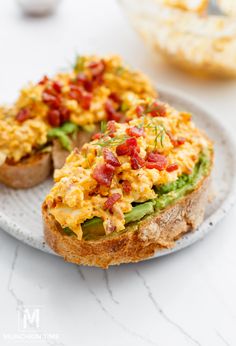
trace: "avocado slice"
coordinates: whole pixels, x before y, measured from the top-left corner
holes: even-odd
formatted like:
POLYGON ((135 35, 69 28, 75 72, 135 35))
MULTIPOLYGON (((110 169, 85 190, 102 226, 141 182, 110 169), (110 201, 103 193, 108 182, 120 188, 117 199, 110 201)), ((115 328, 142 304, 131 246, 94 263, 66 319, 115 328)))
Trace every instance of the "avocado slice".
MULTIPOLYGON (((126 224, 137 221, 141 219, 146 215, 150 214, 154 212, 153 202, 149 201, 149 202, 142 203, 133 207, 131 211, 125 214, 125 220, 126 224)), ((103 222, 101 218, 95 217, 93 219, 85 221, 82 225, 83 235, 85 238, 91 233, 95 236, 101 236, 105 234, 103 226, 103 222)))
POLYGON ((73 135, 72 134, 77 132, 78 128, 78 126, 73 123, 69 122, 65 122, 61 127, 57 127, 53 128, 48 131, 48 137, 51 138, 56 138, 59 140, 62 147, 67 150, 70 151, 72 150, 71 140, 69 137, 69 135, 73 135))

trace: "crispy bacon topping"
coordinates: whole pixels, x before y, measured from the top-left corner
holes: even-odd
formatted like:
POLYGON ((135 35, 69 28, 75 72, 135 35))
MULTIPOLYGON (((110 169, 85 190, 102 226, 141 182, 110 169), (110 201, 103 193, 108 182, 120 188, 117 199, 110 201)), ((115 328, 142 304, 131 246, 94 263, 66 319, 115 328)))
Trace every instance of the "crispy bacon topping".
POLYGON ((49 107, 54 108, 59 108, 60 104, 61 104, 61 100, 60 96, 53 94, 53 92, 49 89, 45 89, 42 94, 42 98, 43 102, 47 104, 49 107))
POLYGON ((70 110, 64 106, 62 106, 59 108, 60 116, 60 120, 61 124, 62 124, 70 119, 70 110))
POLYGON ((110 195, 106 201, 105 200, 104 206, 104 210, 107 210, 112 211, 112 208, 115 203, 122 197, 119 193, 115 193, 111 195, 110 195))
POLYGON ((115 155, 107 148, 104 148, 103 151, 103 155, 105 162, 115 167, 119 167, 121 165, 119 161, 115 155))
POLYGON ((131 154, 130 161, 132 169, 136 170, 139 169, 145 165, 145 160, 139 156, 137 152, 135 151, 131 154))
POLYGON ((102 60, 95 62, 91 62, 88 67, 90 68, 91 72, 93 77, 97 77, 102 75, 104 73, 105 69, 105 64, 103 60, 102 60))
POLYGON ((52 83, 52 87, 55 91, 57 93, 61 93, 62 88, 61 84, 57 81, 53 81, 52 83))
POLYGON ((38 83, 38 85, 45 85, 49 80, 49 78, 45 75, 38 83))
POLYGON ((148 154, 146 160, 146 165, 145 163, 146 168, 151 169, 156 169, 160 171, 164 170, 166 168, 167 164, 167 158, 163 155, 156 153, 151 152, 151 153, 148 154))
POLYGON ((140 117, 144 115, 144 107, 140 105, 137 106, 135 112, 136 110, 137 117, 140 117))
POLYGON ((120 96, 116 93, 115 92, 111 92, 109 96, 109 100, 110 99, 117 103, 118 104, 122 103, 121 102, 120 96))
POLYGON ((61 119, 59 110, 55 109, 52 109, 48 111, 48 116, 47 114, 49 124, 54 127, 59 127, 61 124, 61 119))
POLYGON ((170 140, 174 147, 177 147, 182 145, 186 142, 186 138, 182 137, 177 137, 176 139, 170 131, 168 131, 167 134, 169 136, 170 140))
POLYGON ((122 184, 122 188, 125 193, 129 194, 131 192, 132 188, 131 184, 128 180, 124 180, 121 184, 122 184))
POLYGON ((150 108, 146 110, 146 113, 148 113, 153 117, 165 117, 166 115, 166 108, 164 104, 161 104, 156 101, 150 106, 150 108))
POLYGON ((92 99, 92 93, 85 91, 82 87, 75 85, 72 84, 70 87, 69 97, 76 100, 81 106, 83 109, 88 110, 90 109, 90 107, 92 99))
POLYGON ((107 116, 108 121, 113 120, 117 122, 120 122, 121 118, 122 118, 123 114, 117 111, 114 106, 112 100, 110 100, 108 99, 105 103, 105 109, 107 116))
POLYGON ((92 136, 92 140, 94 140, 102 138, 102 133, 98 132, 100 133, 97 133, 92 136))
POLYGON ((112 181, 115 169, 115 167, 107 163, 106 163, 104 164, 103 164, 96 166, 92 174, 92 176, 99 184, 104 185, 108 187, 110 186, 112 181))
POLYGON ((49 124, 54 127, 57 127, 61 125, 65 122, 69 120, 70 116, 70 112, 66 107, 62 106, 57 109, 49 109, 47 116, 49 124))
POLYGON ((76 83, 84 88, 86 91, 91 92, 92 92, 93 88, 93 84, 91 80, 89 80, 87 76, 86 77, 85 73, 81 72, 79 74, 78 72, 76 79, 76 83))
POLYGON ((111 120, 107 122, 107 126, 106 127, 109 132, 109 134, 110 136, 114 134, 116 131, 115 121, 113 120, 111 120))
POLYGON ((129 138, 125 141, 126 142, 121 144, 116 147, 116 152, 118 156, 129 155, 130 155, 135 151, 133 150, 139 151, 139 148, 137 146, 137 142, 136 138, 132 137, 130 138, 129 138))
POLYGON ((144 130, 145 129, 141 128, 135 126, 127 129, 126 128, 126 132, 129 136, 133 137, 137 137, 137 138, 141 136, 144 136, 144 130))
POLYGON ((22 123, 30 118, 30 110, 26 108, 21 109, 19 112, 18 112, 16 116, 16 120, 20 123, 22 123))
POLYGON ((86 75, 84 74, 86 73, 81 72, 77 74, 76 78, 76 82, 81 85, 85 85, 84 84, 87 79, 86 75))
POLYGON ((178 164, 176 163, 171 163, 173 164, 168 165, 166 169, 167 172, 172 172, 178 169, 178 164))

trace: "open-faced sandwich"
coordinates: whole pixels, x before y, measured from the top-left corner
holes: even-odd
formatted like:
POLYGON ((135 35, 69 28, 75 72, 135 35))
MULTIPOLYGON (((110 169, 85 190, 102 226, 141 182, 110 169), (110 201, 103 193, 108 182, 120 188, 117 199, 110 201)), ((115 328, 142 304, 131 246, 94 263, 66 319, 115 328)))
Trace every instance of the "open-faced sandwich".
POLYGON ((149 100, 141 101, 127 112, 127 123, 119 123, 110 121, 94 136, 94 140, 84 145, 80 151, 76 149, 69 155, 63 168, 55 171, 55 184, 43 203, 43 215, 45 226, 45 238, 50 247, 68 261, 80 264, 100 266, 105 268, 110 265, 138 261, 151 256, 160 249, 172 247, 177 239, 187 232, 194 229, 202 222, 207 201, 209 181, 213 159, 213 146, 205 134, 195 127, 190 114, 178 111, 166 104, 149 100))
POLYGON ((52 161, 55 168, 60 168, 64 163, 66 157, 74 147, 78 147, 90 140, 94 132, 100 128, 101 121, 114 120, 118 122, 124 121, 125 114, 131 105, 139 98, 152 97, 158 95, 148 80, 142 73, 131 70, 124 65, 119 57, 100 58, 95 56, 78 57, 72 71, 68 73, 61 73, 52 78, 44 77, 38 84, 31 84, 26 88, 22 90, 18 99, 11 108, 1 108, 0 113, 0 182, 15 188, 29 188, 43 181, 49 174, 52 168, 52 161))

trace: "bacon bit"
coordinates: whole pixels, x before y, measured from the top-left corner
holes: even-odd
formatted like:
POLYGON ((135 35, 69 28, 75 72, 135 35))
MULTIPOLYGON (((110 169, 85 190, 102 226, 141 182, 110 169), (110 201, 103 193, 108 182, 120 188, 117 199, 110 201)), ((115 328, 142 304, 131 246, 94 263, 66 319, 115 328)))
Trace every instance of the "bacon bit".
POLYGON ((139 128, 135 126, 127 129, 126 128, 126 132, 129 136, 134 137, 138 137, 136 138, 143 136, 144 136, 144 130, 143 128, 139 128))
POLYGON ((185 143, 186 139, 187 138, 182 137, 178 137, 176 140, 177 146, 179 146, 185 143))
POLYGON ((178 169, 178 164, 176 163, 171 163, 173 164, 168 165, 166 169, 167 172, 172 172, 178 169))
POLYGON ((115 194, 110 195, 106 201, 105 202, 103 207, 105 211, 106 210, 112 211, 112 208, 115 203, 120 199, 121 199, 122 196, 118 193, 113 193, 115 194))
POLYGON ((59 126, 70 119, 70 111, 64 106, 62 106, 57 109, 50 109, 48 112, 47 116, 49 124, 54 127, 58 127, 59 126))
POLYGON ((160 104, 157 102, 153 102, 153 103, 150 108, 151 109, 146 112, 149 113, 150 113, 152 117, 165 117, 166 115, 166 108, 164 104, 160 104))
POLYGON ((166 168, 167 164, 167 158, 163 155, 156 153, 151 152, 151 153, 148 154, 146 159, 147 161, 145 165, 146 165, 146 168, 151 169, 156 169, 160 171, 164 170, 166 168))
POLYGON ((97 133, 93 135, 92 138, 93 140, 100 139, 102 137, 102 133, 97 133))
POLYGON ((92 81, 89 80, 86 75, 82 72, 77 75, 76 80, 77 84, 78 84, 84 87, 85 90, 89 92, 92 92, 93 88, 93 86, 92 81))
POLYGON ((124 180, 121 184, 122 184, 123 191, 128 194, 131 192, 132 188, 131 184, 128 180, 124 180))
POLYGON ((139 169, 145 165, 145 160, 140 157, 136 151, 135 150, 132 154, 131 158, 130 159, 132 169, 136 170, 139 169))
POLYGON ((103 60, 101 60, 97 62, 91 62, 88 67, 90 68, 91 72, 93 77, 97 77, 101 75, 102 75, 105 70, 105 64, 103 60))
POLYGON ((18 112, 16 116, 16 120, 20 123, 22 123, 30 118, 30 110, 26 108, 21 109, 19 112, 18 112))
POLYGON ((92 92, 93 88, 93 85, 92 81, 91 81, 87 79, 84 83, 84 85, 83 85, 86 91, 88 92, 92 92))
POLYGON ((107 127, 106 125, 108 132, 109 130, 109 132, 110 137, 112 133, 113 135, 116 131, 116 127, 115 124, 116 124, 114 120, 111 120, 107 122, 107 127))
POLYGON ((170 131, 168 131, 167 134, 168 135, 173 146, 176 147, 180 146, 184 144, 186 140, 186 138, 182 137, 177 137, 176 139, 170 131))
POLYGON ((132 137, 133 138, 129 138, 125 141, 126 142, 121 144, 116 147, 116 152, 118 156, 129 155, 134 154, 132 153, 136 150, 138 153, 140 150, 137 146, 137 142, 136 138, 132 137))
POLYGON ((86 73, 81 72, 77 74, 76 79, 77 83, 83 85, 84 83, 87 79, 86 75, 84 74, 86 73))
POLYGON ((52 87, 55 91, 57 93, 61 93, 62 86, 61 85, 58 81, 53 81, 52 83, 52 87))
POLYGON ((113 120, 117 122, 121 122, 120 121, 123 115, 122 114, 122 113, 116 111, 116 109, 115 109, 113 104, 111 100, 107 100, 105 103, 105 110, 107 114, 107 119, 109 120, 113 120))
POLYGON ((51 109, 50 111, 49 109, 47 116, 49 124, 54 127, 57 127, 61 125, 61 120, 60 111, 56 109, 51 109))
POLYGON ((60 97, 56 95, 52 94, 52 92, 48 89, 46 90, 42 93, 42 98, 43 102, 47 104, 49 106, 53 108, 59 108, 61 101, 60 97))
POLYGON ((99 184, 104 185, 108 187, 110 186, 113 178, 115 167, 107 163, 106 163, 95 167, 94 172, 93 170, 92 176, 99 184))
POLYGON ((45 75, 38 83, 38 85, 45 85, 49 80, 49 78, 45 75))
POLYGON ((70 110, 64 106, 62 106, 59 108, 60 116, 60 123, 62 124, 70 119, 70 110))
POLYGON ((144 107, 140 105, 138 105, 135 110, 136 113, 138 117, 139 117, 143 116, 144 112, 144 107))
POLYGON ((109 96, 109 100, 110 99, 115 102, 119 104, 121 103, 121 100, 118 94, 114 92, 111 92, 109 96))
POLYGON ((115 155, 107 148, 104 148, 103 151, 103 155, 105 162, 115 167, 117 167, 121 166, 120 162, 119 161, 115 155))
POLYGON ((80 100, 80 104, 83 109, 88 110, 90 109, 92 98, 92 94, 88 92, 84 91, 81 96, 80 100))
POLYGON ((80 104, 83 109, 88 110, 89 110, 91 104, 92 98, 92 93, 90 93, 84 90, 79 86, 73 85, 71 85, 70 88, 69 96, 73 99, 74 99, 80 104))
POLYGON ((22 123, 27 120, 30 119, 31 115, 30 117, 30 110, 26 108, 24 108, 20 110, 19 111, 16 116, 16 120, 21 123, 22 123))

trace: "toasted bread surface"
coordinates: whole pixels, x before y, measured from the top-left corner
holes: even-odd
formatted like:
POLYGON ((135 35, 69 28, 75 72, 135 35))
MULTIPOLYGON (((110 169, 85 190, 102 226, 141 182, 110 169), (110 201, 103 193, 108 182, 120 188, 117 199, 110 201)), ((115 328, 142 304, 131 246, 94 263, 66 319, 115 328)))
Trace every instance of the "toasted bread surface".
POLYGON ((53 216, 49 214, 45 202, 43 205, 44 231, 46 242, 55 252, 64 257, 66 261, 84 265, 95 266, 106 268, 110 265, 114 265, 131 262, 137 262, 153 256, 156 252, 166 248, 174 247, 176 240, 186 233, 195 229, 199 226, 203 219, 208 196, 209 184, 209 176, 203 178, 194 191, 179 200, 162 211, 155 213, 132 225, 128 225, 125 232, 117 235, 105 237, 98 240, 93 240, 87 241, 83 240, 79 240, 73 236, 69 236, 64 233, 60 225, 53 216))
POLYGON ((51 153, 38 153, 33 155, 28 158, 22 160, 18 163, 14 164, 5 163, 0 166, 0 182, 12 188, 19 189, 24 189, 32 187, 39 184, 45 180, 49 175, 51 171, 52 167, 51 160, 51 153))

